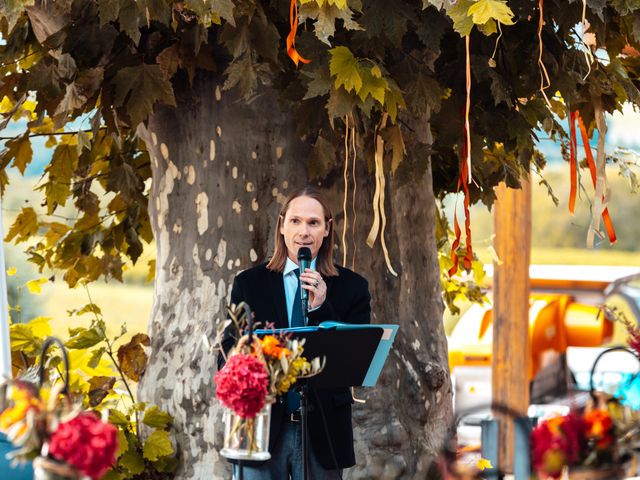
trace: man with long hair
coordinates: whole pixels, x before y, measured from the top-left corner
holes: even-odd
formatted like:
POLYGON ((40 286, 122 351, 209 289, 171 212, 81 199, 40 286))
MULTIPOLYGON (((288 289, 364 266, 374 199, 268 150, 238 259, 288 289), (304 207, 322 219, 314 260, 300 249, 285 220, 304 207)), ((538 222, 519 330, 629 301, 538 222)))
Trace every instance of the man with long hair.
MULTIPOLYGON (((277 219, 274 253, 269 262, 241 272, 235 279, 231 294, 231 304, 246 302, 254 312, 256 321, 263 323, 271 322, 278 328, 300 326, 302 321, 298 284, 309 292, 308 317, 309 325, 317 325, 327 319, 356 324, 370 323, 370 297, 367 281, 359 275, 333 263, 334 220, 327 202, 317 188, 305 187, 292 193, 283 204, 277 219), (297 257, 300 247, 308 247, 312 255, 311 267, 300 273, 297 257)), ((308 435, 309 439, 309 475, 311 480, 331 480, 341 478, 342 469, 355 465, 351 416, 352 396, 348 388, 330 389, 309 389, 308 435)), ((245 480, 301 480, 303 476, 299 398, 296 393, 290 392, 272 406, 269 447, 271 460, 245 466, 243 472, 245 480)), ((228 350, 235 341, 234 337, 223 340, 223 349, 228 350)))

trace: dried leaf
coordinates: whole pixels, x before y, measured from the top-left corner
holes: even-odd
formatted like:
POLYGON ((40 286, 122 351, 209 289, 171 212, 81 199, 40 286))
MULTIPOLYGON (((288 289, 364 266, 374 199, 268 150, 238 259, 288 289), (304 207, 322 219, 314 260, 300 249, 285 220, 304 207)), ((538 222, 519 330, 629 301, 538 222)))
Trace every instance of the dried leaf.
POLYGON ((121 346, 118 350, 118 360, 125 375, 134 381, 138 382, 145 370, 148 358, 144 350, 143 346, 150 346, 150 338, 145 334, 138 333, 126 344, 121 346))

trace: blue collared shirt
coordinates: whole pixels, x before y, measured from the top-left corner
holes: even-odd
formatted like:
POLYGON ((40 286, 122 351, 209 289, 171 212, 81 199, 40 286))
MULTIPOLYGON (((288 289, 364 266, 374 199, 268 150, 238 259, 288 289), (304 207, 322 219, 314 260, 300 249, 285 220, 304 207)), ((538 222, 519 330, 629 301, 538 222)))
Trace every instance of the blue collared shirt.
MULTIPOLYGON (((283 278, 287 311, 289 325, 290 325, 295 297, 298 287, 298 279, 295 273, 295 270, 299 269, 298 265, 289 258, 287 258, 283 273, 283 278)), ((317 257, 312 260, 309 268, 315 271, 317 257)), ((311 311, 316 309, 310 309, 311 311)))

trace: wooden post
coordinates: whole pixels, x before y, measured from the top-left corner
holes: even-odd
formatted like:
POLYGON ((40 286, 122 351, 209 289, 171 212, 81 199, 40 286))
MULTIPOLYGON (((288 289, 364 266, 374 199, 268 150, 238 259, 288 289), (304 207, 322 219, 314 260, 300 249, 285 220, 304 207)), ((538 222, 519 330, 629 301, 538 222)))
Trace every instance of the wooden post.
MULTIPOLYGON (((507 406, 522 416, 526 416, 529 403, 529 384, 530 350, 528 318, 529 312, 529 275, 531 232, 531 186, 529 181, 522 181, 522 189, 508 189, 503 182, 496 189, 497 200, 494 206, 494 246, 501 264, 494 263, 493 294, 493 326, 492 393, 494 403, 507 406)), ((514 437, 513 418, 495 413, 500 420, 498 457, 500 468, 506 472, 513 473, 514 437)))

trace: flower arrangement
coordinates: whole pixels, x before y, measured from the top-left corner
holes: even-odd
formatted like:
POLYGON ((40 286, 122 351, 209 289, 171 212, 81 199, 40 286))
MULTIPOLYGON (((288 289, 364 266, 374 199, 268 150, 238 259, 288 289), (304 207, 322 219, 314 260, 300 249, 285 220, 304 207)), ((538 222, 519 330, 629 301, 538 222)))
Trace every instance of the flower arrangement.
POLYGON ((540 478, 559 478, 565 469, 587 468, 602 469, 610 468, 616 470, 626 454, 626 448, 632 446, 631 441, 636 433, 636 418, 629 409, 623 409, 615 399, 608 399, 603 406, 586 408, 583 412, 572 412, 566 415, 546 419, 536 426, 531 435, 532 466, 540 478))
MULTIPOLYGON (((266 450, 266 445, 259 445, 255 433, 257 426, 256 417, 275 401, 278 396, 286 394, 299 379, 308 378, 321 372, 324 365, 318 357, 309 362, 303 355, 305 342, 284 334, 270 334, 260 337, 252 334, 251 313, 246 304, 242 303, 236 307, 229 307, 230 320, 226 322, 218 333, 216 342, 218 345, 226 329, 235 327, 237 342, 230 352, 224 367, 217 372, 214 377, 217 399, 234 414, 233 424, 227 433, 229 437, 236 437, 236 450, 240 444, 245 444, 248 456, 256 450, 266 450), (248 328, 249 333, 241 336, 248 328)), ((268 426, 262 428, 268 434, 268 426)))
MULTIPOLYGON (((74 479, 87 478, 98 480, 115 464, 118 447, 118 436, 116 427, 101 418, 93 412, 83 410, 81 405, 73 405, 67 394, 68 374, 67 382, 55 384, 52 388, 38 387, 26 381, 16 380, 8 383, 8 398, 11 405, 0 414, 0 430, 18 449, 10 453, 12 461, 21 462, 33 460, 35 472, 45 472, 60 478, 70 478, 74 479)), ((41 365, 42 365, 47 348, 55 343, 62 347, 62 343, 56 339, 49 338, 44 344, 41 365)))

